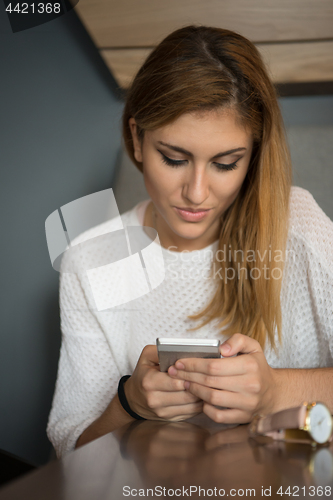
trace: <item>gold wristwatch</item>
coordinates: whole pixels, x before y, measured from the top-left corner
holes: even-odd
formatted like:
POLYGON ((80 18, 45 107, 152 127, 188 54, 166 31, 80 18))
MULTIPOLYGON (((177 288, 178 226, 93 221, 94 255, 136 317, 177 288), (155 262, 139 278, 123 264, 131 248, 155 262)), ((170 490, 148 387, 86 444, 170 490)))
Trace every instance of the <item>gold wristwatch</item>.
POLYGON ((333 420, 330 411, 325 404, 318 402, 314 402, 310 403, 304 402, 301 406, 280 411, 266 416, 256 415, 248 428, 251 437, 265 436, 275 440, 281 440, 289 442, 305 443, 309 443, 313 445, 325 445, 332 441, 333 429, 333 420))

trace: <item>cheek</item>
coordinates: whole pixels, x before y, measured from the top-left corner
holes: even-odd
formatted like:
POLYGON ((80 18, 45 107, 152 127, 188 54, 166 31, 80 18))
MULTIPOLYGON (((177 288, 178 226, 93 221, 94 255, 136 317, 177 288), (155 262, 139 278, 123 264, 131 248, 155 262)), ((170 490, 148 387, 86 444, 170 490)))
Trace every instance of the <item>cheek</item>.
POLYGON ((152 199, 157 196, 162 196, 174 192, 179 184, 179 180, 178 177, 174 171, 169 171, 162 166, 162 167, 156 163, 156 158, 155 161, 149 161, 147 160, 143 169, 144 182, 148 193, 152 199))
POLYGON ((230 174, 226 176, 221 180, 220 178, 215 184, 215 192, 221 199, 234 200, 240 190, 246 176, 246 172, 235 171, 230 174))
POLYGON ((145 186, 148 194, 153 201, 156 202, 165 194, 170 191, 170 183, 165 182, 163 174, 161 177, 157 171, 157 169, 151 168, 144 168, 143 173, 145 186))

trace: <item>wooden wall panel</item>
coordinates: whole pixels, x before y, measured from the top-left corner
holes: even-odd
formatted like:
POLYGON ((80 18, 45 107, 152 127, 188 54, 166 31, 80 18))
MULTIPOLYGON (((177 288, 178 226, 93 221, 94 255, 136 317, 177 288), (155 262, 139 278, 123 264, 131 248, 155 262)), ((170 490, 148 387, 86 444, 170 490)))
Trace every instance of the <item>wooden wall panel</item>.
POLYGON ((314 82, 327 81, 333 81, 333 41, 321 42, 293 43, 281 44, 257 45, 271 74, 273 81, 277 83, 314 82))
MULTIPOLYGON (((292 43, 280 44, 258 44, 257 46, 260 51, 273 79, 274 83, 283 83, 323 81, 333 81, 333 41, 327 42, 292 43)), ((102 50, 101 54, 119 84, 123 88, 127 88, 141 65, 152 49, 114 49, 110 50, 102 50)))
POLYGON ((102 57, 121 88, 128 88, 133 78, 139 69, 141 65, 152 49, 111 49, 100 51, 102 57))
POLYGON ((254 42, 324 39, 333 38, 333 0, 327 0, 142 0, 79 0, 75 9, 98 48, 133 47, 147 47, 156 45, 162 38, 175 29, 190 23, 196 23, 222 27, 237 31, 254 42))

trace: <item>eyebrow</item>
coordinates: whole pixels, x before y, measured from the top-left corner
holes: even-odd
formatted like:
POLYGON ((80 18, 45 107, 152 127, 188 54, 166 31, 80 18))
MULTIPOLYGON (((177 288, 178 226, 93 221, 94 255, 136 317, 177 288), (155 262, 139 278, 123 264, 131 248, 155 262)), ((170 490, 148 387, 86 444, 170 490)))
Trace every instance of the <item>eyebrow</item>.
MULTIPOLYGON (((158 141, 158 143, 169 148, 170 149, 187 155, 191 157, 193 157, 192 153, 182 148, 160 141, 158 141)), ((246 148, 244 147, 240 147, 238 148, 232 149, 227 151, 221 152, 213 156, 212 159, 225 156, 241 151, 246 150, 246 148)))

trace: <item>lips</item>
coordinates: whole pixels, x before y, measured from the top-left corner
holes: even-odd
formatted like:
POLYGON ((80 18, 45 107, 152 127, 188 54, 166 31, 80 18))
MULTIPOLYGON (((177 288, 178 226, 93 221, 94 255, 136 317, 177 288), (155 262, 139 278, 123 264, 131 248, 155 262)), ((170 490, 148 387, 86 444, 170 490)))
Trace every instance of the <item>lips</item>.
POLYGON ((176 207, 174 208, 178 208, 178 209, 183 211, 195 213, 204 212, 209 210, 211 209, 196 209, 186 208, 176 207))
POLYGON ((178 215, 184 220, 191 222, 195 222, 203 220, 208 214, 209 213, 211 209, 196 209, 182 208, 174 207, 178 215))

